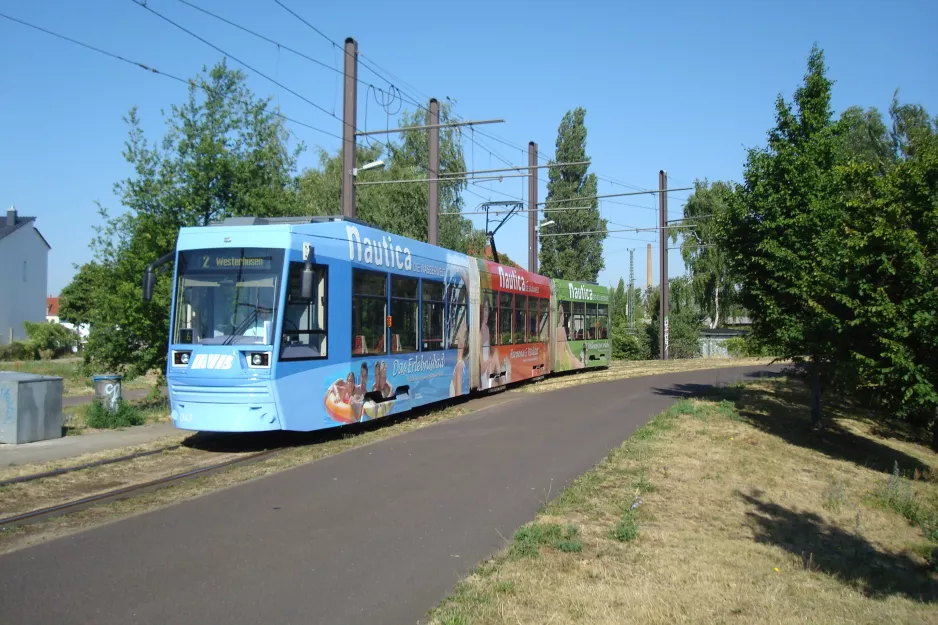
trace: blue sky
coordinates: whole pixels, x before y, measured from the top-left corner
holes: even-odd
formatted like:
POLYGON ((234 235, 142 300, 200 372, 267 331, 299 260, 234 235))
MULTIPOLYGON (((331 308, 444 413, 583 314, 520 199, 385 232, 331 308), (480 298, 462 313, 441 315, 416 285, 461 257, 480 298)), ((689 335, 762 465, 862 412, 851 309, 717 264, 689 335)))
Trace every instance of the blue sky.
MULTIPOLYGON (((336 42, 350 35, 358 40, 361 54, 413 85, 403 89, 421 101, 428 95, 456 100, 455 113, 467 119, 505 118, 506 123, 481 129, 521 148, 536 140, 543 154, 552 155, 558 123, 566 111, 579 105, 587 108, 588 149, 602 194, 656 187, 658 169, 667 169, 673 186, 690 186, 695 178, 740 179, 745 147, 761 145, 773 121, 773 102, 779 92, 788 98, 801 80, 812 42, 825 48, 837 111, 854 104, 887 108, 896 87, 904 101, 922 104, 934 115, 938 112, 938 53, 933 30, 938 20, 938 1, 874 1, 580 2, 428 2, 321 2, 283 0, 336 42)), ((51 245, 49 291, 56 295, 73 276, 73 264, 89 260, 97 200, 115 212, 122 210, 111 186, 131 173, 121 154, 127 130, 121 118, 136 104, 150 139, 163 136, 162 110, 185 99, 185 86, 0 18, 0 83, 4 97, 0 99, 0 201, 32 216, 51 245)), ((222 58, 219 53, 127 0, 9 0, 0 11, 179 76, 189 77, 222 58)), ((148 0, 149 5, 325 108, 341 115, 341 85, 335 74, 209 18, 174 0, 148 0)), ((341 53, 270 0, 190 0, 194 3, 332 65, 341 66, 341 53)), ((606 265, 599 282, 609 283, 628 276, 628 248, 636 247, 636 285, 645 285, 646 234, 617 233, 605 243, 606 265)), ((258 94, 273 95, 285 114, 339 135, 340 122, 253 74, 249 84, 258 94)), ((602 203, 603 215, 615 223, 641 227, 655 226, 654 197, 646 195, 602 203)), ((496 155, 466 141, 467 160, 477 168, 499 167, 499 157, 524 165, 527 157, 519 150, 480 136, 496 155)), ((523 264, 526 258, 525 221, 519 216, 499 231, 498 247, 523 264)), ((508 179, 497 185, 471 187, 479 196, 466 194, 468 211, 484 200, 524 194, 524 179, 508 179)), ((365 89, 360 88, 359 127, 380 128, 388 121, 373 101, 364 119, 365 89)), ((310 145, 337 150, 337 139, 294 125, 294 134, 310 145)), ((669 213, 676 218, 686 191, 671 195, 669 213)), ((683 273, 678 251, 670 252, 670 275, 683 273)), ((300 167, 315 165, 315 149, 301 156, 300 167)), ((362 68, 360 76, 383 88, 386 84, 362 68)))

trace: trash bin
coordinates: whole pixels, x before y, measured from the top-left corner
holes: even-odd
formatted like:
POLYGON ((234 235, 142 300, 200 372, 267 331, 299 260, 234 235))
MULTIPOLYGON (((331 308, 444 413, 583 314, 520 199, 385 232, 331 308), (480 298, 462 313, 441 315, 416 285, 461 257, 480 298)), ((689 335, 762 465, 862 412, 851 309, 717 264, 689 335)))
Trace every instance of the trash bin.
POLYGON ((93 377, 94 388, 96 397, 104 406, 108 411, 115 411, 118 407, 121 400, 121 387, 122 375, 99 375, 93 377))
POLYGON ((13 372, 0 372, 0 443, 19 444, 62 437, 63 416, 62 407, 63 382, 61 377, 13 372))

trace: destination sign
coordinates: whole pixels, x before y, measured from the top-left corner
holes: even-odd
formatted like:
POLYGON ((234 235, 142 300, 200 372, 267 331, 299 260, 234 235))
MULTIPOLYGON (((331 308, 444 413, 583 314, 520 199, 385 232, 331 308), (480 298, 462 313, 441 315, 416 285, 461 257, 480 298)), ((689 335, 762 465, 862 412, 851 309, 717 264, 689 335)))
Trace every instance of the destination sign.
POLYGON ((194 250, 184 252, 186 272, 199 271, 212 271, 232 269, 255 270, 274 270, 274 256, 270 250, 262 249, 241 248, 239 249, 213 250, 194 250))

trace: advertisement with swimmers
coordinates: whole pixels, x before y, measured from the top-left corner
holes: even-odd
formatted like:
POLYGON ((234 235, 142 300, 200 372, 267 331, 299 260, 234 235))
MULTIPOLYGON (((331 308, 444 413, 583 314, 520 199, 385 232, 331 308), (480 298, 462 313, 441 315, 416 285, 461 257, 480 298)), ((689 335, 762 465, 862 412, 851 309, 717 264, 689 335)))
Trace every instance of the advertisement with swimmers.
POLYGON ((329 378, 324 397, 325 412, 332 422, 342 424, 361 422, 379 418, 417 406, 469 393, 469 336, 468 275, 464 265, 459 264, 460 258, 453 255, 440 270, 442 281, 435 281, 440 290, 429 289, 426 278, 422 287, 419 309, 416 300, 395 309, 395 294, 392 287, 392 313, 384 332, 392 347, 391 354, 375 354, 354 359, 342 368, 336 368, 338 375, 329 378), (421 351, 393 354, 400 349, 399 328, 410 328, 415 338, 418 325, 416 318, 400 319, 402 313, 410 317, 421 316, 421 351))

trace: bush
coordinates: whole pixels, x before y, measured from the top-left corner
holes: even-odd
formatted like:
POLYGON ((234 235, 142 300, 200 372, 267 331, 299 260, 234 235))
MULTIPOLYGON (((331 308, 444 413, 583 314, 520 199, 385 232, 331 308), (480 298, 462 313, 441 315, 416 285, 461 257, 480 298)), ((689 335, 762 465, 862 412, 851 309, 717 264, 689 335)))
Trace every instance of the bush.
POLYGON ((108 410, 100 400, 96 399, 87 407, 85 414, 85 423, 89 428, 110 429, 141 425, 145 422, 145 418, 139 409, 122 400, 118 403, 118 408, 112 412, 108 410))
POLYGON ((45 322, 38 323, 24 322, 24 326, 28 337, 25 344, 34 358, 40 357, 44 359, 49 359, 71 353, 79 345, 79 337, 77 333, 57 323, 45 322))
POLYGON ((649 346, 646 333, 630 334, 625 323, 616 323, 612 329, 612 353, 613 359, 620 360, 648 360, 650 357, 650 346, 649 346))
POLYGON ((728 339, 725 343, 728 353, 732 357, 769 357, 774 356, 774 350, 758 343, 749 335, 742 337, 735 337, 728 339))
POLYGON ((35 359, 35 354, 25 342, 14 341, 6 345, 0 346, 0 361, 32 360, 35 359))

